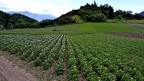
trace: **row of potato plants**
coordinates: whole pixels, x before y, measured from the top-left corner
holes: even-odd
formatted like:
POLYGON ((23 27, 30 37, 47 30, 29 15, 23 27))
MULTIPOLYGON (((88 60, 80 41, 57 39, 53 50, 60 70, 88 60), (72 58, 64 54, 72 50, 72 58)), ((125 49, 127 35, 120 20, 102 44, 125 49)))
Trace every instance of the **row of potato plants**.
MULTIPOLYGON (((83 70, 86 78, 88 80, 90 80, 87 75, 87 74, 91 74, 88 76, 93 76, 94 78, 97 77, 97 79, 112 81, 119 80, 124 81, 122 80, 131 81, 143 81, 144 79, 144 61, 142 56, 144 51, 143 52, 144 44, 144 40, 130 39, 125 38, 107 37, 106 36, 104 37, 98 34, 93 35, 95 36, 89 36, 91 35, 86 36, 86 35, 74 37, 75 36, 71 36, 72 41, 75 42, 74 48, 76 49, 76 53, 81 56, 77 59, 82 60, 82 59, 84 60, 77 65, 80 65, 86 63, 89 69, 93 69, 90 71, 87 72, 89 73, 85 73, 85 70, 83 70), (133 46, 131 47, 123 47, 125 46, 133 46), (92 74, 91 71, 96 73, 94 74, 92 74), (133 51, 133 53, 131 52, 129 51, 133 51), (137 53, 134 51, 138 51, 137 53), (98 37, 100 38, 95 38, 98 37), (128 50, 131 49, 133 50, 128 50), (97 35, 99 36, 96 36, 97 35), (124 48, 121 48, 122 47, 124 48)), ((84 68, 84 66, 80 66, 83 68, 84 68)))
POLYGON ((112 37, 114 36, 107 37, 110 35, 94 34, 92 35, 90 34, 86 35, 79 35, 75 36, 71 35, 66 36, 64 35, 34 35, 36 36, 28 35, 0 35, 0 49, 8 51, 17 55, 21 57, 21 59, 26 59, 29 61, 33 61, 35 66, 43 66, 45 70, 46 69, 49 69, 55 62, 56 64, 55 73, 58 75, 63 75, 61 74, 67 73, 68 79, 70 81, 79 81, 81 70, 83 74, 83 75, 87 81, 140 81, 144 81, 144 61, 143 57, 144 53, 144 40, 132 39, 124 38, 112 37), (67 67, 67 71, 65 71, 66 69, 67 67))
MULTIPOLYGON (((65 36, 63 35, 40 35, 36 36, 26 35, 0 35, 0 49, 5 50, 20 56, 22 60, 23 59, 27 59, 29 61, 33 61, 35 66, 40 66, 40 65, 44 67, 44 69, 47 69, 51 67, 55 60, 57 60, 60 56, 62 60, 63 56, 62 58, 64 52, 65 46, 65 36)), ((57 61, 61 61, 60 59, 57 61)))

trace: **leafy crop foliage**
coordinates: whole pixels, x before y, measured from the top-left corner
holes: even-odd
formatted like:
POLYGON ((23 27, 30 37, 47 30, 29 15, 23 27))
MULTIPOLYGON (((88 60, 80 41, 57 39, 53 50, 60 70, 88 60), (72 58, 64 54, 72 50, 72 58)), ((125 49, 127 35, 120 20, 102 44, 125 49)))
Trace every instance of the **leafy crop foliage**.
POLYGON ((62 75, 66 72, 64 71, 67 70, 67 76, 69 81, 78 81, 80 72, 82 73, 86 80, 91 81, 143 81, 144 79, 144 54, 144 40, 134 39, 125 38, 108 35, 102 34, 94 34, 72 35, 66 35, 53 34, 49 35, 0 35, 0 49, 8 51, 19 56, 23 59, 28 60, 33 62, 35 66, 41 66, 45 69, 49 69, 53 65, 56 60, 57 64, 55 69, 55 73, 57 76, 62 75))
POLYGON ((54 71, 51 75, 55 74, 55 78, 60 77, 64 75, 66 75, 68 81, 79 81, 81 77, 82 78, 88 81, 144 81, 144 40, 142 39, 135 39, 120 37, 115 36, 106 34, 104 33, 113 32, 144 32, 143 30, 131 27, 127 27, 127 26, 123 24, 113 23, 85 23, 81 24, 75 24, 55 27, 55 29, 59 30, 61 31, 53 31, 53 27, 49 28, 31 29, 23 29, 5 30, 1 30, 0 33, 0 49, 3 50, 7 51, 20 57, 21 59, 26 60, 31 63, 35 66, 39 66, 43 67, 44 70, 48 70, 52 68, 54 69, 54 71))

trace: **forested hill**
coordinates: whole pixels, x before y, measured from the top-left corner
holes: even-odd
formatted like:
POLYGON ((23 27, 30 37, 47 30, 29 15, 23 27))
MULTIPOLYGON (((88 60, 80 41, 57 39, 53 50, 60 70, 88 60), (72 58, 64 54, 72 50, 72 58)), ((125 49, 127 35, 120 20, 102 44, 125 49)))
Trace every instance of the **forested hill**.
POLYGON ((72 23, 76 21, 76 19, 81 19, 83 21, 87 21, 98 22, 102 22, 106 21, 107 17, 109 19, 114 19, 114 11, 113 7, 107 4, 98 6, 96 2, 95 2, 91 4, 89 4, 87 3, 86 5, 82 6, 78 9, 77 10, 73 10, 65 14, 60 16, 60 17, 56 19, 59 23, 60 24, 65 24, 69 22, 70 23, 72 23), (65 21, 68 20, 70 21, 65 21))
POLYGON ((69 16, 78 15, 84 20, 89 21, 95 21, 96 18, 94 17, 102 17, 100 16, 110 19, 114 19, 114 11, 113 7, 107 4, 103 5, 102 5, 99 7, 96 3, 95 1, 94 3, 90 5, 90 4, 87 3, 85 6, 81 6, 80 9, 76 10, 73 10, 63 15, 58 18, 59 19, 63 17, 69 16))
POLYGON ((58 18, 54 20, 46 20, 43 22, 48 22, 47 25, 61 24, 76 23, 80 23, 84 21, 87 22, 104 22, 108 19, 123 19, 127 20, 132 19, 144 19, 144 16, 143 16, 139 14, 133 14, 133 12, 131 11, 115 10, 114 12, 114 8, 110 5, 109 4, 99 5, 94 1, 94 3, 90 4, 87 3, 86 5, 82 6, 78 9, 77 10, 73 10, 67 13, 62 15, 58 18))
POLYGON ((33 19, 28 17, 21 14, 13 14, 11 15, 6 13, 2 11, 0 11, 0 29, 5 29, 18 28, 34 27, 35 24, 38 23, 37 21, 33 19))

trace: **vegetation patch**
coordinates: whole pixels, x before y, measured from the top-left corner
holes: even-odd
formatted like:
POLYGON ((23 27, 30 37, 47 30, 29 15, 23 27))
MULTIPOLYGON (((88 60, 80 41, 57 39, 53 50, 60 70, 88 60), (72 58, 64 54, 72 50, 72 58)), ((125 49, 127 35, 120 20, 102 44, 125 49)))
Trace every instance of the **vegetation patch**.
POLYGON ((137 38, 144 39, 144 33, 136 33, 124 32, 112 32, 108 34, 110 34, 120 36, 132 38, 137 38))
POLYGON ((45 80, 50 80, 71 81, 78 81, 81 77, 84 80, 90 81, 101 80, 105 81, 106 80, 122 81, 124 80, 129 81, 134 80, 143 81, 144 79, 143 69, 144 63, 143 64, 144 52, 143 50, 144 46, 144 40, 126 38, 103 34, 99 33, 100 34, 96 34, 66 35, 55 34, 47 35, 0 35, 0 49, 11 52, 13 54, 14 54, 24 60, 28 60, 31 64, 36 66, 36 67, 40 66, 44 69, 42 70, 48 71, 49 75, 42 75, 42 77, 46 76, 48 78, 45 80))

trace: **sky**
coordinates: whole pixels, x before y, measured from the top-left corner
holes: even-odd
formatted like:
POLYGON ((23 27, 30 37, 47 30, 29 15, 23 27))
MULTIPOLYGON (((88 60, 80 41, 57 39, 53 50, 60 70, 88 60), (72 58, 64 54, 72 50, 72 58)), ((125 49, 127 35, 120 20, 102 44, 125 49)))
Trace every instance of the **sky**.
MULTIPOLYGON (((93 0, 0 0, 0 10, 7 12, 12 11, 27 11, 40 14, 50 14, 56 17, 60 17, 59 16, 68 12, 74 9, 79 9, 81 5, 82 6, 85 5, 87 3, 91 4, 95 1, 93 0)), ((133 13, 139 13, 143 11, 144 11, 144 0, 95 0, 98 5, 102 4, 103 5, 107 3, 108 4, 114 7, 114 10, 118 10, 119 9, 128 11, 129 10, 133 11, 133 13)))

